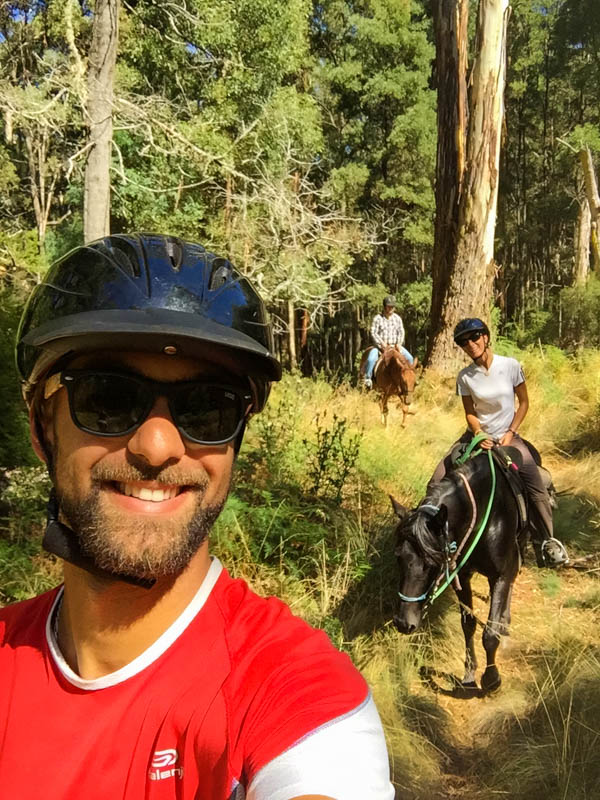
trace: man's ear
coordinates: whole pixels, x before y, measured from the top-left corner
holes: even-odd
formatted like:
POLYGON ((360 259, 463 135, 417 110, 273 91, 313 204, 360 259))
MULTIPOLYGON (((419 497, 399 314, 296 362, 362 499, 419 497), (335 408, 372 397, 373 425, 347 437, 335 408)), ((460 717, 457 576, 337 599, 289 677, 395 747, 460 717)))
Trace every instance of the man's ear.
POLYGON ((44 464, 47 464, 48 460, 46 449, 47 447, 46 438, 44 435, 43 423, 36 415, 32 404, 29 409, 29 423, 31 444, 36 455, 44 464), (44 443, 41 442, 43 438, 44 443))

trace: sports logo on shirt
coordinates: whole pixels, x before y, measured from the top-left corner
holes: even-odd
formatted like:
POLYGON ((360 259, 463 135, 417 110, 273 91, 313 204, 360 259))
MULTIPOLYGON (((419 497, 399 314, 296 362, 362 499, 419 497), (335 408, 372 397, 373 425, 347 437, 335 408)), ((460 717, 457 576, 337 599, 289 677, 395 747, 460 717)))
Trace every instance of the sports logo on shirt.
POLYGON ((158 750, 154 752, 148 774, 149 779, 153 781, 162 780, 174 777, 181 779, 183 778, 183 767, 174 766, 178 761, 178 752, 174 749, 166 749, 164 750, 158 750))

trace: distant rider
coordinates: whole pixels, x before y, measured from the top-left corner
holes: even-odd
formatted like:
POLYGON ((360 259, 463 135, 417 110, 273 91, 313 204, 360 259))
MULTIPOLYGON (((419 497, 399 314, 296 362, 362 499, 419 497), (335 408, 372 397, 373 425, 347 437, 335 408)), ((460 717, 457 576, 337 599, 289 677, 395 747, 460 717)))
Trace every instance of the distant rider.
POLYGON ((518 470, 543 528, 540 532, 543 539, 541 547, 546 566, 557 566, 568 562, 568 555, 563 544, 553 536, 553 521, 549 495, 544 485, 538 468, 526 443, 518 434, 518 430, 528 411, 529 403, 525 377, 521 366, 516 359, 493 354, 490 345, 490 333, 486 324, 479 318, 468 318, 460 321, 454 331, 454 340, 474 362, 461 370, 457 378, 457 393, 461 396, 468 426, 467 430, 436 468, 428 487, 442 480, 450 466, 450 453, 458 442, 467 443, 476 435, 484 433, 489 437, 481 442, 481 447, 487 451, 496 444, 516 448, 522 456, 522 465, 518 470), (515 411, 515 394, 519 402, 515 411))
POLYGON ((395 311, 396 301, 393 296, 386 296, 383 302, 382 312, 374 317, 370 331, 374 346, 369 350, 365 366, 364 386, 368 389, 372 388, 372 380, 374 367, 379 357, 388 346, 396 346, 411 365, 414 361, 413 356, 403 346, 405 335, 404 326, 401 318, 395 311))

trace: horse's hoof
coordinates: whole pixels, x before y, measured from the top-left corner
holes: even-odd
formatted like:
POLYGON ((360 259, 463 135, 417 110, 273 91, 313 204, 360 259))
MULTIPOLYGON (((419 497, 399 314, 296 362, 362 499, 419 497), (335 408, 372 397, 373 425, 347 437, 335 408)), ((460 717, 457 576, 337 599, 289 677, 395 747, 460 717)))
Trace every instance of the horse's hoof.
POLYGON ((482 691, 486 694, 492 693, 498 690, 501 685, 501 678, 496 665, 488 666, 482 675, 481 682, 482 691))

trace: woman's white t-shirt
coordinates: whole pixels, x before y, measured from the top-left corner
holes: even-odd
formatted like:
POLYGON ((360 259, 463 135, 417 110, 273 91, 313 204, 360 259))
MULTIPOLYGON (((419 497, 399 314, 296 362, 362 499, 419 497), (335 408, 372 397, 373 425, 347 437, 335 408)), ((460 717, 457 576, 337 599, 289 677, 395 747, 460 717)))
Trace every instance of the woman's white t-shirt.
POLYGON ((474 363, 461 370, 457 378, 457 394, 472 397, 476 415, 483 431, 496 438, 507 432, 514 416, 515 406, 515 387, 523 383, 525 378, 521 365, 515 358, 494 355, 489 369, 474 363))

